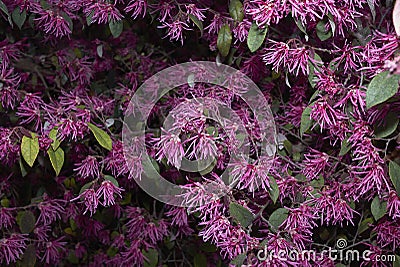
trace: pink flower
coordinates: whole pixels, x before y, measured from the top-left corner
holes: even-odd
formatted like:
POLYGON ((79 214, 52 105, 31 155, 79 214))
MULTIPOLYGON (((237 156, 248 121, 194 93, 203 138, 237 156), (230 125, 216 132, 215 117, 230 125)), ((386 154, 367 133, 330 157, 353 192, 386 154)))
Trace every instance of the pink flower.
POLYGON ((87 211, 90 211, 90 216, 92 216, 94 212, 95 213, 99 202, 98 197, 95 191, 95 190, 90 188, 85 190, 77 197, 73 199, 71 199, 71 202, 76 200, 78 199, 82 199, 83 197, 83 201, 80 203, 84 203, 85 207, 85 210, 83 214, 86 214, 87 211))
POLYGON ((15 221, 14 217, 11 212, 12 210, 8 208, 2 208, 4 207, 0 208, 0 228, 2 228, 6 229, 14 225, 15 221))
POLYGON ((99 177, 99 164, 97 160, 94 156, 89 156, 81 162, 76 165, 77 167, 73 170, 76 171, 77 171, 79 175, 83 178, 95 178, 99 177))
POLYGON ((39 27, 40 27, 48 34, 53 35, 56 37, 61 37, 70 35, 72 32, 71 27, 72 29, 72 21, 69 19, 69 21, 65 18, 70 18, 65 13, 63 14, 59 12, 56 12, 52 10, 42 10, 39 14, 40 17, 33 19, 38 22, 39 27))
POLYGON ((87 17, 91 16, 91 21, 94 23, 102 24, 104 23, 119 21, 123 18, 123 16, 115 6, 114 4, 105 2, 98 2, 96 1, 87 7, 84 11, 87 17))
POLYGON ((146 14, 147 5, 147 0, 130 0, 125 9, 124 9, 126 13, 128 13, 132 12, 132 18, 135 19, 140 16, 142 16, 142 18, 144 18, 146 14))
POLYGON ((253 20, 257 23, 258 27, 263 27, 272 23, 278 23, 283 17, 287 7, 285 1, 275 0, 270 1, 258 0, 253 0, 246 9, 246 13, 252 16, 253 20))
POLYGON ((400 218, 400 199, 396 192, 396 191, 393 190, 389 192, 389 195, 387 204, 387 208, 389 215, 390 216, 395 220, 400 218))
POLYGON ((316 178, 321 172, 323 172, 326 166, 330 166, 328 164, 329 156, 325 153, 317 151, 318 150, 311 149, 310 153, 304 155, 305 157, 304 167, 303 172, 306 177, 311 180, 312 179, 316 178))
POLYGON ((111 181, 107 180, 105 180, 97 190, 96 192, 96 196, 100 199, 101 198, 103 198, 103 202, 99 202, 105 207, 114 205, 115 203, 115 199, 114 194, 115 194, 121 198, 122 198, 121 193, 124 190, 114 185, 111 181))
POLYGON ((156 145, 159 149, 156 156, 158 161, 159 161, 164 157, 168 158, 167 159, 167 163, 172 165, 179 169, 181 165, 182 159, 185 153, 182 144, 180 137, 174 134, 169 133, 164 130, 165 135, 164 133, 160 138, 160 139, 156 145))
POLYGON ((233 33, 236 39, 235 43, 240 42, 244 42, 246 39, 248 35, 249 30, 251 26, 251 25, 250 21, 246 20, 242 20, 244 21, 238 23, 236 27, 233 29, 233 33))
POLYGON ((3 237, 0 241, 0 263, 5 263, 8 265, 11 263, 15 262, 19 259, 20 259, 23 253, 26 248, 26 242, 29 240, 24 236, 26 235, 18 234, 11 234, 11 236, 7 238, 3 237))
POLYGON ((170 37, 168 38, 172 41, 180 41, 183 46, 183 30, 191 30, 187 24, 186 22, 179 20, 175 20, 175 21, 171 23, 166 22, 165 21, 163 25, 157 27, 160 28, 167 28, 167 35, 164 37, 170 37))
POLYGON ((208 31, 209 34, 213 34, 218 33, 220 29, 224 23, 224 21, 220 14, 216 13, 218 14, 215 14, 211 22, 208 26, 203 29, 208 31))
POLYGON ((192 15, 198 19, 198 20, 202 21, 206 18, 202 12, 208 10, 206 9, 201 9, 195 6, 197 5, 194 4, 189 4, 185 5, 185 6, 187 10, 187 13, 192 15))
POLYGON ((61 240, 65 237, 62 237, 57 239, 50 241, 44 243, 44 253, 41 259, 43 261, 47 264, 57 264, 61 259, 64 252, 66 248, 67 242, 61 242, 61 240))
POLYGON ((40 211, 40 214, 37 220, 37 223, 43 223, 47 225, 48 225, 57 220, 57 219, 61 219, 61 214, 63 214, 65 210, 62 204, 66 204, 64 200, 56 199, 53 200, 49 200, 42 202, 38 204, 38 207, 40 211))

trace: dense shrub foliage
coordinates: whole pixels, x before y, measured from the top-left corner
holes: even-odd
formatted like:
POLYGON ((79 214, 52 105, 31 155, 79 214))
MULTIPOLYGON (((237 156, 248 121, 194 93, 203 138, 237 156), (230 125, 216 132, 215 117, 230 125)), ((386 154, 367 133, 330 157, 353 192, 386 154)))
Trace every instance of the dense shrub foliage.
MULTIPOLYGON (((400 113, 398 40, 392 18, 394 3, 390 0, 272 0, 188 1, 114 0, 1 0, 0 5, 1 20, 0 65, 0 265, 44 266, 215 266, 248 264, 252 266, 363 266, 392 266, 392 262, 378 261, 380 255, 399 255, 400 231, 400 137, 398 128, 400 113), (261 169, 258 161, 246 164, 234 162, 234 178, 238 183, 223 197, 201 206, 185 208, 166 205, 155 200, 140 189, 134 179, 141 175, 142 167, 139 159, 134 167, 127 165, 124 158, 122 139, 123 120, 130 98, 144 81, 162 69, 180 62, 207 60, 231 66, 248 75, 261 89, 274 115, 279 141, 271 169, 261 169), (319 252, 326 246, 334 248, 338 239, 347 240, 347 246, 361 251, 371 249, 370 259, 351 262, 335 260, 319 252), (320 257, 296 260, 273 258, 264 260, 257 258, 258 251, 265 248, 269 251, 314 249, 320 257)), ((253 119, 231 92, 217 86, 189 84, 166 96, 152 111, 148 123, 150 129, 145 141, 154 164, 165 178, 187 187, 198 185, 207 180, 219 181, 219 175, 225 167, 232 144, 226 129, 219 131, 204 120, 184 121, 179 126, 187 137, 166 131, 160 138, 162 122, 170 110, 189 99, 207 95, 233 105, 240 119, 251 128, 249 135, 255 138, 260 134, 253 119), (179 171, 180 161, 185 154, 189 158, 217 157, 216 165, 208 173, 194 174, 179 171)), ((187 198, 200 205, 208 195, 199 189, 187 198)), ((190 116, 200 111, 195 104, 180 107, 190 116)))

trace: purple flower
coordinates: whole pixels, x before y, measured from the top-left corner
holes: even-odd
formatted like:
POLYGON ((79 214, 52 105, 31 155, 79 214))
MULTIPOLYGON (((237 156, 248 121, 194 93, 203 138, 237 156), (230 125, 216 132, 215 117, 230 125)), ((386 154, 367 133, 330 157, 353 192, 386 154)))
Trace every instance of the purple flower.
POLYGON ((126 13, 131 13, 132 11, 132 18, 135 19, 140 16, 142 16, 142 18, 144 18, 146 14, 147 5, 147 0, 130 0, 126 7, 124 9, 126 13))
POLYGON ((168 38, 172 41, 180 41, 183 46, 183 30, 190 30, 190 29, 186 22, 180 20, 176 20, 171 23, 165 22, 164 21, 163 25, 157 27, 160 28, 167 28, 167 35, 164 37, 170 37, 168 38))
POLYGON ((26 235, 18 234, 12 234, 7 238, 3 237, 0 241, 0 263, 6 263, 7 265, 11 263, 15 262, 19 259, 20 259, 23 253, 26 248, 26 242, 29 240, 24 236, 26 235))
POLYGON ((98 199, 103 198, 103 202, 99 202, 105 207, 114 205, 115 203, 115 199, 114 194, 115 194, 121 198, 122 198, 121 193, 124 190, 114 185, 111 181, 107 180, 106 180, 102 182, 100 187, 96 190, 96 195, 98 199))
POLYGON ((82 213, 86 215, 87 211, 90 211, 90 216, 92 216, 94 212, 95 213, 99 202, 98 197, 95 191, 95 190, 90 188, 85 190, 77 197, 73 199, 70 200, 73 201, 74 201, 78 199, 83 199, 82 203, 85 205, 85 211, 82 213))
POLYGON ((160 137, 160 139, 157 144, 156 144, 159 149, 156 156, 158 161, 162 160, 162 158, 166 157, 167 159, 167 163, 172 165, 179 169, 181 165, 182 159, 185 153, 182 144, 180 137, 174 134, 169 133, 164 130, 164 134, 160 137))
POLYGON ((62 255, 64 252, 66 248, 67 242, 62 242, 61 240, 65 237, 62 237, 51 241, 46 242, 45 241, 43 245, 44 249, 44 253, 41 259, 43 261, 47 264, 56 264, 62 259, 62 255))
POLYGON ((40 214, 37 220, 37 224, 44 223, 45 225, 49 225, 50 224, 58 219, 61 219, 61 214, 63 214, 65 210, 63 206, 61 206, 65 204, 65 200, 56 199, 52 200, 49 200, 42 202, 38 204, 38 209, 40 210, 40 214))
POLYGON ((11 212, 13 210, 11 209, 2 207, 1 209, 0 207, 0 228, 2 228, 6 229, 14 225, 15 221, 14 217, 11 212))
POLYGON ((120 21, 123 17, 123 16, 115 6, 114 4, 106 2, 100 1, 102 2, 95 2, 88 6, 84 11, 87 17, 91 16, 91 19, 92 23, 96 23, 101 24, 111 22, 120 21))
POLYGON ((76 165, 76 169, 75 167, 74 171, 77 171, 79 175, 83 178, 95 178, 99 177, 99 164, 97 160, 94 156, 87 156, 83 161, 77 164, 76 165))
POLYGON ((42 10, 38 13, 39 17, 34 19, 34 20, 38 22, 39 27, 43 29, 47 34, 53 35, 57 37, 69 36, 72 32, 71 27, 72 29, 72 23, 71 25, 69 24, 73 22, 67 20, 68 15, 58 12, 51 10, 42 10))

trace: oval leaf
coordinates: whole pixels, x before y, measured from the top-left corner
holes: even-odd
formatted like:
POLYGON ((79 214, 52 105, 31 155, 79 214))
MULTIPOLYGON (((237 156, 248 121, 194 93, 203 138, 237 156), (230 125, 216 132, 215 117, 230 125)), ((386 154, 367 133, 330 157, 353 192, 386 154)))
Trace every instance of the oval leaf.
POLYGON ((38 139, 34 133, 31 133, 32 137, 33 138, 31 138, 24 136, 22 137, 21 148, 21 153, 24 159, 31 168, 36 159, 39 152, 39 144, 38 139))
POLYGON ((312 120, 310 116, 312 109, 311 107, 306 107, 303 111, 301 118, 300 132, 300 136, 304 136, 303 135, 312 125, 312 120))
POLYGON ((247 44, 251 52, 254 52, 260 48, 263 43, 265 39, 268 28, 266 27, 262 29, 258 28, 257 24, 254 22, 253 22, 249 31, 247 40, 247 44))
POLYGON ((34 215, 31 211, 23 211, 20 215, 18 222, 21 232, 21 233, 26 234, 32 232, 33 228, 34 229, 36 221, 36 219, 34 215))
POLYGON ((395 132, 399 123, 399 119, 396 113, 389 112, 386 117, 384 121, 379 125, 376 126, 374 130, 375 132, 376 137, 380 138, 384 138, 389 136, 394 132, 395 132))
POLYGON ((246 208, 236 203, 232 202, 229 206, 230 215, 238 222, 239 222, 242 227, 246 227, 250 225, 252 222, 254 218, 254 216, 252 212, 251 212, 246 208))
POLYGON ((157 266, 158 260, 158 251, 154 249, 150 248, 148 251, 142 250, 143 256, 145 257, 144 266, 147 267, 153 267, 157 266))
POLYGON ((226 56, 229 54, 230 48, 232 41, 232 33, 229 25, 228 24, 224 24, 220 29, 218 34, 217 43, 218 50, 220 51, 221 55, 225 57, 226 56))
POLYGON ((284 208, 279 208, 273 212, 270 216, 269 219, 269 223, 274 227, 277 229, 278 229, 281 224, 285 221, 288 216, 288 210, 284 208))
POLYGON ((199 28, 200 32, 200 37, 204 36, 203 35, 204 30, 202 20, 201 22, 198 18, 191 14, 189 14, 189 17, 198 28, 199 28))
POLYGON ((20 7, 16 7, 13 12, 12 14, 12 18, 14 22, 18 27, 20 29, 21 29, 26 19, 27 15, 26 11, 25 10, 21 12, 21 11, 20 7))
POLYGON ((60 172, 64 162, 64 152, 60 147, 54 151, 53 148, 49 148, 48 151, 47 151, 52 165, 55 171, 57 176, 58 176, 60 172))
POLYGON ((396 163, 394 161, 390 161, 389 164, 389 175, 393 185, 396 191, 398 196, 400 196, 400 166, 396 163))
POLYGON ((241 2, 238 0, 231 0, 229 6, 229 12, 232 18, 236 21, 240 22, 243 20, 244 16, 243 6, 241 2))
POLYGON ((88 126, 91 131, 94 135, 96 139, 102 147, 107 148, 105 149, 111 150, 112 148, 112 141, 109 135, 104 131, 93 124, 92 123, 88 123, 88 126))
POLYGON ((275 204, 279 196, 280 191, 277 183, 273 176, 272 178, 272 176, 269 177, 270 181, 270 187, 269 194, 274 204, 275 204))
POLYGON ((110 31, 114 38, 117 38, 122 33, 123 29, 123 22, 121 21, 110 21, 109 23, 109 27, 110 31))
POLYGON ((371 81, 367 89, 366 96, 366 105, 367 109, 384 102, 392 97, 397 93, 399 85, 399 81, 400 75, 390 75, 388 71, 384 71, 375 76, 371 81))
POLYGON ((381 202, 378 196, 374 198, 371 204, 371 212, 375 220, 377 221, 384 216, 386 212, 386 208, 387 204, 386 202, 381 202))

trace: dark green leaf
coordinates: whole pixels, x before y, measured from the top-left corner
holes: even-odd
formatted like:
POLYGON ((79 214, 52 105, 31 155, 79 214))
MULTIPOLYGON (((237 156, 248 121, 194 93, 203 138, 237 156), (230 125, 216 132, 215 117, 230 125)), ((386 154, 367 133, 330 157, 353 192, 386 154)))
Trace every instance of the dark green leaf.
POLYGON ((238 267, 242 266, 244 261, 246 258, 246 254, 240 254, 236 256, 230 263, 231 265, 238 266, 238 267))
POLYGON ((317 23, 316 30, 318 38, 322 41, 325 41, 331 37, 332 37, 332 31, 326 29, 326 22, 322 21, 320 21, 317 23))
POLYGON ((197 253, 194 257, 194 267, 202 267, 207 266, 207 259, 205 255, 201 253, 197 253))
POLYGON ((189 14, 189 17, 198 28, 199 28, 200 32, 200 37, 204 36, 203 35, 204 30, 202 20, 201 22, 198 18, 191 14, 189 14))
POLYGON ((13 12, 12 14, 12 18, 15 24, 21 29, 26 19, 27 15, 26 11, 24 10, 22 13, 20 7, 16 7, 13 12))
POLYGON ((239 222, 242 227, 246 227, 250 225, 252 222, 254 218, 254 214, 248 210, 248 209, 234 202, 231 202, 229 206, 230 215, 238 222, 239 222))
POLYGON ((55 150, 52 150, 54 149, 50 147, 47 151, 52 165, 55 171, 57 176, 58 176, 61 170, 64 163, 64 152, 60 147, 55 150))
POLYGON ((119 37, 123 30, 123 22, 121 21, 110 21, 109 23, 109 27, 110 31, 114 38, 115 38, 119 37))
POLYGON ((92 182, 89 182, 82 186, 82 188, 80 190, 79 195, 81 195, 85 190, 90 189, 93 184, 93 180, 92 182))
POLYGON ((12 22, 10 14, 7 7, 4 3, 4 2, 0 0, 0 9, 7 17, 8 21, 10 24, 11 26, 12 24, 12 22))
POLYGON ((109 181, 115 185, 117 187, 119 187, 118 181, 112 176, 110 175, 106 175, 105 174, 104 179, 109 181))
POLYGON ((255 52, 256 51, 260 48, 264 41, 268 30, 268 28, 266 27, 262 29, 259 28, 255 22, 253 22, 249 31, 247 40, 247 44, 251 52, 255 52))
POLYGON ((94 135, 96 139, 102 147, 106 148, 107 150, 111 150, 112 148, 112 141, 109 135, 104 131, 93 124, 92 123, 88 123, 88 126, 91 131, 94 135))
POLYGON ((376 137, 380 138, 384 138, 389 136, 396 131, 397 127, 398 127, 399 121, 398 115, 392 112, 389 112, 385 118, 386 119, 382 122, 377 122, 381 124, 374 127, 374 130, 376 137))
POLYGON ((19 163, 22 177, 25 177, 27 174, 27 172, 23 163, 21 159, 19 159, 19 163))
POLYGON ((269 219, 269 223, 274 227, 277 229, 278 229, 281 224, 285 221, 288 216, 288 210, 284 208, 278 208, 270 215, 269 219))
POLYGON ((32 137, 33 138, 31 138, 24 136, 22 137, 21 148, 21 153, 24 159, 31 168, 36 159, 39 152, 39 143, 36 134, 32 133, 31 132, 32 137))
POLYGON ((374 106, 382 103, 386 101, 392 97, 397 93, 399 86, 399 81, 400 75, 390 75, 389 71, 385 71, 380 73, 373 78, 368 86, 366 94, 366 105, 367 109, 368 109, 374 106))
MULTIPOLYGON (((315 68, 321 64, 323 64, 322 61, 321 57, 316 53, 314 53, 314 61, 316 62, 309 61, 309 72, 308 79, 310 84, 312 88, 315 88, 316 84, 315 77, 315 68), (315 63, 317 62, 322 62, 320 63, 315 63)), ((318 93, 318 89, 314 94, 316 94, 312 96, 316 97, 318 93)), ((310 102, 313 101, 313 97, 311 97, 310 102)))
POLYGON ((21 233, 26 234, 30 233, 34 229, 36 221, 36 219, 34 215, 31 211, 23 211, 20 215, 18 222, 21 232, 21 233))
POLYGON ((269 190, 269 194, 274 204, 275 204, 279 196, 280 191, 276 181, 274 177, 270 176, 269 175, 270 185, 271 189, 269 190))
POLYGON ((158 260, 158 251, 155 249, 150 248, 148 251, 142 250, 143 256, 146 258, 144 262, 144 267, 153 267, 157 266, 158 260))
POLYGON ((392 183, 396 191, 398 196, 400 196, 400 167, 396 162, 392 161, 390 161, 389 164, 389 175, 392 183))
POLYGON ((312 109, 310 106, 308 107, 306 107, 303 112, 301 118, 300 132, 300 136, 304 136, 303 135, 312 125, 312 120, 310 116, 312 109))
POLYGON ((369 217, 371 218, 367 218, 362 221, 360 225, 358 230, 358 234, 360 234, 366 231, 367 230, 368 230, 370 224, 373 224, 373 218, 369 217))
POLYGON ((226 24, 222 26, 219 31, 217 41, 217 45, 218 49, 222 56, 226 57, 229 53, 230 48, 232 41, 232 33, 229 25, 227 24, 226 24))
POLYGON ((243 20, 244 16, 244 12, 242 3, 238 0, 231 0, 229 6, 229 12, 232 18, 236 21, 240 22, 243 20))
POLYGON ((34 244, 31 244, 27 246, 25 250, 21 260, 17 262, 17 266, 22 267, 34 267, 36 263, 36 249, 34 244))
POLYGON ((395 259, 393 263, 393 267, 400 267, 400 256, 399 255, 395 255, 395 259))
POLYGON ((381 202, 378 196, 376 196, 373 200, 371 204, 371 212, 375 220, 377 221, 384 216, 386 212, 386 208, 387 204, 386 202, 381 202))
POLYGON ((339 154, 339 156, 343 156, 349 152, 351 148, 351 144, 349 143, 347 138, 343 140, 341 144, 341 148, 339 154))

